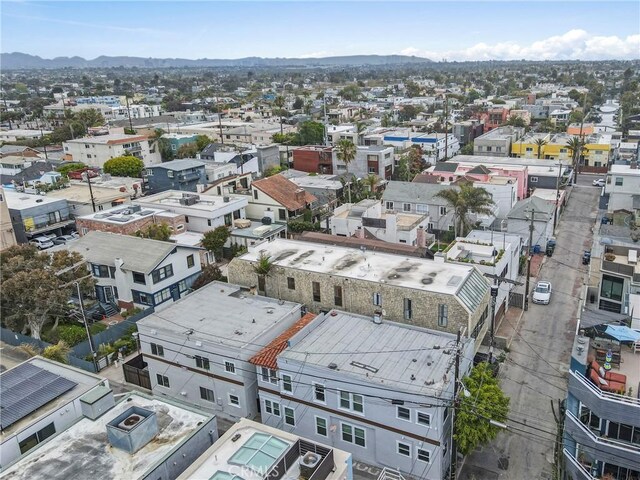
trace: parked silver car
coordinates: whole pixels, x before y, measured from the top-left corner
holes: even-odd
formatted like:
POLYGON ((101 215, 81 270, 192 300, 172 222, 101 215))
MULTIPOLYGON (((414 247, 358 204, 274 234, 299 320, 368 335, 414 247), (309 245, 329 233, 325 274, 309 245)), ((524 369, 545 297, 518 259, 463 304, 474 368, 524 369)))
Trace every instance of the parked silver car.
POLYGON ((32 239, 29 243, 30 244, 35 246, 40 250, 41 250, 53 247, 54 245, 53 241, 49 238, 44 236, 40 236, 32 239))

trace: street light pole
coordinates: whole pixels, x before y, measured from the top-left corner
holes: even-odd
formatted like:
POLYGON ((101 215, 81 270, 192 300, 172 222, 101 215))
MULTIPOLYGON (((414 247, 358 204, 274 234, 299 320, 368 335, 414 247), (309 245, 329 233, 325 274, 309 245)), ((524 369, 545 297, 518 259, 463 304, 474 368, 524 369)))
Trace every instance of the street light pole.
POLYGON ((73 283, 76 287, 80 305, 80 310, 83 321, 86 331, 93 360, 94 367, 97 373, 98 372, 97 359, 97 355, 87 320, 85 314, 84 305, 80 288, 80 281, 74 281, 73 283))

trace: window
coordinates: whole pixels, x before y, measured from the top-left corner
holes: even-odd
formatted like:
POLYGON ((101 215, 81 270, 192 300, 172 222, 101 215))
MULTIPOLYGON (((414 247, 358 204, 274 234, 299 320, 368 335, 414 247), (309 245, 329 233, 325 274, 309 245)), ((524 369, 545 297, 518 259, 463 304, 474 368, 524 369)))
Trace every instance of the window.
POLYGON ((423 462, 428 463, 430 462, 430 452, 427 450, 423 450, 425 449, 418 448, 417 451, 417 458, 418 460, 423 462))
POLYGON ((207 225, 210 226, 212 225, 211 219, 207 219, 207 225))
POLYGON ((623 177, 615 177, 615 185, 618 186, 623 186, 623 177))
POLYGON ((446 207, 442 206, 440 206, 439 211, 439 212, 441 216, 446 215, 447 211, 446 207))
POLYGON ((289 375, 282 374, 282 390, 286 392, 292 392, 292 377, 289 375))
POLYGON ((133 278, 133 282, 135 283, 142 284, 146 284, 146 278, 144 274, 139 272, 132 272, 133 278))
POLYGON ((324 403, 326 401, 325 386, 321 384, 314 383, 313 385, 314 393, 314 400, 320 402, 324 403))
POLYGON ((386 204, 386 209, 389 210, 393 210, 394 208, 394 202, 392 201, 387 201, 386 204))
POLYGON ((187 223, 188 225, 189 221, 189 217, 187 216, 185 216, 185 223, 187 223))
POLYGON ((92 269, 92 272, 95 277, 104 278, 109 278, 110 274, 108 266, 104 265, 93 264, 91 265, 92 269))
POLYGON ((81 230, 82 235, 86 235, 89 231, 89 229, 85 227, 82 227, 81 230))
POLYGON ((526 147, 525 150, 527 152, 533 152, 533 147, 526 147))
POLYGON ((281 415, 280 410, 280 404, 277 402, 271 400, 265 399, 264 401, 265 411, 266 413, 274 415, 279 417, 281 415))
POLYGON ((239 397, 235 395, 229 394, 228 398, 229 400, 229 405, 240 407, 240 404, 239 397))
POLYGON ((439 304, 438 309, 438 326, 442 327, 446 327, 448 323, 448 305, 444 304, 439 304))
POLYGON ((364 413, 363 401, 363 397, 362 395, 350 393, 351 392, 339 391, 340 403, 340 408, 349 410, 360 413, 364 413))
POLYGON ((253 192, 254 199, 256 199, 257 201, 258 197, 258 190, 254 189, 253 192))
POLYGON ((411 446, 407 444, 401 442, 397 442, 397 453, 400 455, 406 456, 407 457, 411 457, 411 446))
POLYGON ((622 300, 624 283, 623 279, 607 275, 602 275, 601 293, 601 297, 620 302, 622 300))
POLYGON ((200 387, 200 393, 201 399, 205 400, 209 402, 215 402, 215 398, 213 390, 202 387, 200 387))
POLYGON ((151 351, 153 355, 162 356, 163 358, 164 354, 164 350, 162 345, 159 345, 154 343, 150 343, 151 351))
POLYGON ((236 372, 235 364, 234 363, 229 361, 225 361, 225 370, 228 374, 229 373, 235 374, 236 372))
POLYGON ((200 368, 207 370, 210 370, 210 361, 208 358, 196 355, 195 357, 196 365, 199 369, 200 368))
POLYGON ((411 210, 411 204, 409 203, 403 203, 403 211, 406 212, 410 212, 411 210))
POLYGON ((284 420, 286 424, 293 426, 295 426, 295 413, 293 408, 288 407, 284 407, 284 420))
POLYGON ((487 146, 486 149, 487 152, 491 152, 492 151, 492 147, 491 146, 487 146))
POLYGON ((369 166, 371 167, 368 167, 368 173, 373 174, 375 174, 376 173, 376 169, 377 168, 369 166))
POLYGON ((430 418, 431 418, 430 414, 429 414, 422 412, 417 412, 417 423, 422 425, 429 426, 430 426, 430 418))
POLYGON ((538 181, 538 177, 532 177, 534 176, 530 177, 530 183, 537 183, 538 181))
POLYGON ((154 303, 157 305, 162 303, 170 299, 171 297, 170 288, 166 288, 162 290, 153 295, 154 303))
POLYGON ((429 210, 428 209, 428 205, 424 204, 416 204, 416 212, 419 213, 423 214, 427 214, 429 210))
POLYGON ((404 297, 403 301, 404 319, 407 320, 411 320, 412 318, 412 300, 404 297))
POLYGON ((320 287, 320 283, 313 280, 312 285, 313 297, 313 301, 318 302, 322 301, 321 300, 320 287))
POLYGON ((409 408, 398 406, 397 409, 397 418, 402 420, 411 421, 411 412, 409 408))
POLYGON ((156 374, 158 387, 159 386, 162 386, 168 388, 170 388, 169 380, 167 376, 159 374, 156 374))
POLYGON ((185 280, 181 280, 178 284, 178 288, 180 292, 183 292, 187 290, 188 289, 187 284, 185 280))
POLYGON ((444 409, 443 416, 443 424, 448 417, 449 415, 449 407, 445 407, 444 409))
POLYGON ((146 305, 152 305, 153 301, 152 297, 148 294, 140 292, 134 291, 132 289, 132 295, 134 302, 139 304, 146 305))
POLYGON ((342 286, 334 286, 334 304, 337 306, 342 306, 343 304, 342 286))
POLYGON ((288 289, 293 290, 295 290, 295 279, 292 277, 287 277, 287 283, 288 289))
POLYGON ((427 230, 429 231, 433 231, 434 227, 434 224, 430 222, 428 223, 427 224, 427 230))
POLYGON ((315 417, 316 429, 316 433, 319 435, 326 437, 328 434, 327 421, 325 418, 319 417, 315 417))
POLYGON ((170 178, 174 178, 174 171, 170 170, 168 170, 167 173, 167 177, 170 178))
POLYGON ((278 209, 279 216, 279 220, 286 220, 286 210, 282 209, 278 209))
POLYGON ((173 276, 173 272, 172 265, 170 264, 156 270, 151 273, 154 284, 172 276, 173 276))
POLYGON ((53 422, 19 442, 20 452, 23 454, 30 450, 40 443, 42 442, 56 433, 55 425, 53 422))
POLYGON ((352 425, 346 423, 342 423, 341 426, 342 440, 346 442, 351 443, 358 445, 362 447, 366 447, 366 442, 365 433, 364 429, 356 427, 352 425))
POLYGON ((377 306, 381 306, 382 303, 381 294, 377 292, 373 294, 373 305, 377 306))
POLYGON ((276 370, 267 368, 268 367, 261 367, 261 375, 262 381, 267 382, 274 384, 277 384, 278 382, 277 374, 276 370))

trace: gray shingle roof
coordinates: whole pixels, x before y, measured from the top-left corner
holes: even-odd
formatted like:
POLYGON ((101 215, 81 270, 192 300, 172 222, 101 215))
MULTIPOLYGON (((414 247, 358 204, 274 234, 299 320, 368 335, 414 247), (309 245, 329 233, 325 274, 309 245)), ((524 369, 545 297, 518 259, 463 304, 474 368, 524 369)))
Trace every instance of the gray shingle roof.
POLYGON ((115 266, 115 259, 120 258, 124 261, 122 268, 128 271, 134 271, 149 274, 165 258, 176 248, 191 248, 186 246, 178 246, 172 243, 125 235, 96 231, 91 231, 72 244, 69 249, 78 252, 89 262, 102 265, 115 266))
POLYGON ((554 205, 538 197, 531 197, 517 202, 506 218, 515 219, 529 219, 531 210, 535 209, 535 221, 547 221, 553 217, 554 205))
POLYGON ((435 164, 434 172, 454 172, 456 171, 458 167, 458 163, 454 162, 439 162, 435 164))
POLYGON ((383 195, 383 200, 388 201, 414 203, 421 203, 435 205, 447 205, 447 201, 441 198, 435 196, 441 191, 449 189, 458 189, 458 187, 447 185, 407 182, 395 181, 389 181, 383 195))

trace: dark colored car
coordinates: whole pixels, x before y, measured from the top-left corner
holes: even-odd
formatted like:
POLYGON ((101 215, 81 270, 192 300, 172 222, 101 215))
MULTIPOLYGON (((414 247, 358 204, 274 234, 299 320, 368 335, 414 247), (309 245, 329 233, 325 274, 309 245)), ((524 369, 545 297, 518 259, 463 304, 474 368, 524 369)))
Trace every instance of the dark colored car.
MULTIPOLYGON (((486 353, 479 352, 475 354, 473 361, 474 367, 481 363, 489 363, 489 355, 490 354, 486 353)), ((496 377, 498 374, 500 365, 496 358, 496 356, 494 355, 491 362, 490 368, 493 376, 496 377)))

